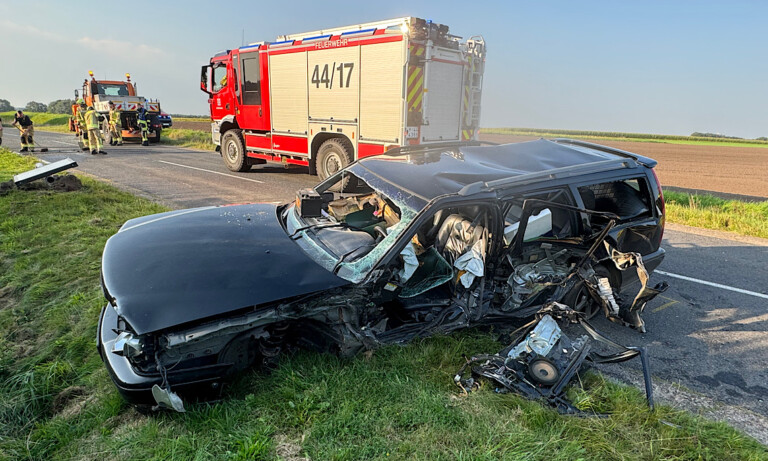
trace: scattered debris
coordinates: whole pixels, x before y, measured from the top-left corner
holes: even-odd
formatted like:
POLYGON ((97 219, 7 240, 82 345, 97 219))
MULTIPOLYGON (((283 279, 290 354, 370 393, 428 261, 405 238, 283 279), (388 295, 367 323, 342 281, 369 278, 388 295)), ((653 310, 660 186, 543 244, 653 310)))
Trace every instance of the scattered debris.
POLYGON ((533 400, 542 400, 562 414, 588 415, 566 400, 565 393, 566 387, 583 367, 585 361, 596 363, 618 363, 637 357, 641 358, 648 404, 653 411, 653 394, 647 352, 644 347, 626 347, 614 342, 601 334, 584 319, 582 314, 563 304, 553 302, 544 306, 536 315, 534 320, 516 330, 511 336, 524 335, 521 340, 514 342, 497 354, 482 354, 467 358, 465 363, 455 375, 454 381, 466 394, 479 387, 477 377, 483 377, 497 383, 499 393, 513 392, 533 400), (564 334, 558 325, 558 321, 579 324, 586 333, 573 340, 564 334), (591 351, 593 340, 619 350, 616 354, 605 355, 591 351), (471 366, 471 374, 467 376, 467 370, 471 366))
POLYGON ((16 189, 25 191, 38 190, 50 190, 62 192, 68 192, 80 190, 83 184, 77 176, 70 174, 63 175, 47 176, 44 181, 34 181, 17 186, 13 181, 7 181, 0 184, 0 195, 4 194, 16 189))

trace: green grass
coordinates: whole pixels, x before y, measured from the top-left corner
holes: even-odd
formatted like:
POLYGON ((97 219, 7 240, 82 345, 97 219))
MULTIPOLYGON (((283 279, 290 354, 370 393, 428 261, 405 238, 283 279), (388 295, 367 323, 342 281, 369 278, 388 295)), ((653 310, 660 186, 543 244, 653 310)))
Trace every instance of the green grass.
MULTIPOLYGON (((68 123, 70 116, 66 114, 58 114, 42 113, 24 112, 33 121, 35 130, 42 131, 65 132, 69 132, 68 123)), ((0 113, 0 117, 4 127, 4 136, 11 138, 18 138, 18 133, 15 128, 11 126, 13 122, 15 111, 0 113)))
MULTIPOLYGON (((722 423, 716 423, 662 406, 654 413, 649 412, 639 389, 611 383, 594 374, 569 392, 580 406, 611 414, 607 419, 563 417, 539 404, 511 395, 498 395, 488 386, 469 396, 462 396, 451 380, 464 354, 497 351, 503 346, 490 334, 476 331, 415 341, 406 347, 390 347, 349 359, 306 351, 284 357, 271 375, 252 370, 231 383, 221 403, 187 404, 188 412, 143 415, 126 405, 115 390, 94 348, 94 335, 103 298, 99 286, 100 255, 107 238, 127 219, 164 210, 159 206, 83 177, 84 189, 78 192, 16 191, 0 197, 0 459, 274 459, 292 449, 316 459, 531 459, 554 460, 593 459, 681 459, 756 460, 768 457, 766 449, 722 423)), ((35 160, 0 149, 0 182, 33 166, 35 160)))
POLYGON ((740 234, 764 238, 768 238, 768 200, 761 202, 753 203, 734 200, 728 200, 708 195, 700 195, 669 191, 664 191, 667 221, 696 227, 735 232, 740 234))
MULTIPOLYGON (((52 127, 62 126, 66 127, 69 121, 70 115, 66 114, 34 113, 35 112, 24 112, 25 115, 28 115, 33 122, 36 129, 38 126, 52 127)), ((0 117, 4 126, 7 127, 13 123, 15 111, 10 111, 8 112, 1 112, 0 117)))
POLYGON ((216 146, 212 143, 210 131, 203 131, 187 129, 177 129, 171 128, 162 131, 161 140, 161 144, 165 144, 174 145, 187 148, 191 148, 203 150, 214 150, 216 146))
POLYGON ((717 138, 651 134, 570 130, 521 128, 482 128, 480 133, 491 134, 502 134, 526 136, 560 137, 640 142, 658 142, 678 144, 721 146, 725 145, 733 147, 768 147, 768 141, 740 139, 717 138))

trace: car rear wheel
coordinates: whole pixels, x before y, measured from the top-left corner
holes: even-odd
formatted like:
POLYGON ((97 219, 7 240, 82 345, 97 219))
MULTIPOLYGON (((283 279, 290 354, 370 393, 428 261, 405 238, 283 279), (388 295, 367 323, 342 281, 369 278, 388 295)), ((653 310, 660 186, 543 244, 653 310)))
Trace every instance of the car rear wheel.
POLYGON ((221 154, 227 168, 232 171, 239 172, 244 172, 249 170, 251 165, 247 160, 245 153, 244 144, 241 135, 241 130, 233 129, 228 131, 223 135, 221 143, 221 154))
MULTIPOLYGON (((333 138, 325 141, 319 148, 316 163, 318 175, 322 181, 328 178, 352 163, 353 159, 352 147, 345 140, 338 138, 333 138)), ((343 179, 340 183, 334 186, 331 190, 338 191, 347 191, 350 186, 348 177, 343 179)))
MULTIPOLYGON (((595 299, 589 291, 584 282, 581 281, 577 283, 572 291, 563 297, 562 302, 577 311, 582 313, 587 320, 594 318, 602 309, 602 304, 595 299)), ((595 268, 596 276, 603 277, 611 278, 609 270, 601 265, 595 268)))

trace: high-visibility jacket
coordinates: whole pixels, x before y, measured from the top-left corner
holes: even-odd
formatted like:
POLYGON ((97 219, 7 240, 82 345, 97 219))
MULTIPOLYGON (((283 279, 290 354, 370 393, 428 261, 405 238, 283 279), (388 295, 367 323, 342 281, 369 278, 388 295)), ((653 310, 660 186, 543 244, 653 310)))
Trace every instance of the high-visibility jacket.
POLYGON ((82 107, 78 107, 77 110, 76 114, 76 118, 81 127, 85 127, 86 122, 85 121, 85 114, 87 110, 86 109, 82 107))
POLYGON ((113 109, 109 111, 109 120, 111 125, 121 125, 121 111, 118 109, 113 109))
POLYGON ((89 130, 96 129, 100 129, 99 122, 99 113, 95 110, 88 110, 85 114, 85 118, 86 128, 89 130))

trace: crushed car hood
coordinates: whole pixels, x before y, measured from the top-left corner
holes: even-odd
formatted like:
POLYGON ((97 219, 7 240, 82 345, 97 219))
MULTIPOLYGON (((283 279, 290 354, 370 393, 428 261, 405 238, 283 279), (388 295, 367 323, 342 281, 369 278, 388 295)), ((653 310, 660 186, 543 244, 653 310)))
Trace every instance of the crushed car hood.
POLYGON ((139 335, 265 303, 349 284, 314 262, 286 234, 278 221, 275 205, 250 204, 246 205, 201 208, 169 212, 130 220, 106 244, 102 260, 102 274, 105 292, 119 313, 139 335))

